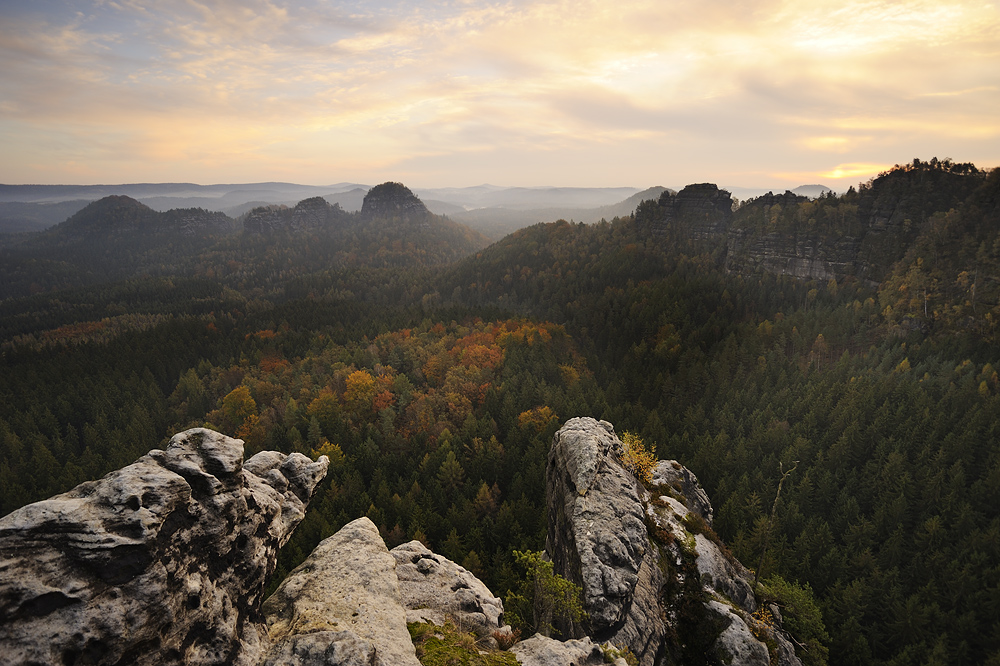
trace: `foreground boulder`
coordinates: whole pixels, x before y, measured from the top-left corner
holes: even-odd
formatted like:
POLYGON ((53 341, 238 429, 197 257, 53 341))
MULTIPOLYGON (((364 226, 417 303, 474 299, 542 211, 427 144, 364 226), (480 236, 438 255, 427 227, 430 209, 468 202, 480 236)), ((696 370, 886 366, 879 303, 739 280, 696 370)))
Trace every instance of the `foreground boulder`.
POLYGON ((266 632, 260 617, 262 595, 276 562, 276 554, 304 516, 305 507, 329 465, 325 455, 317 463, 300 454, 261 453, 243 462, 243 442, 206 429, 192 429, 173 436, 166 450, 153 450, 131 465, 51 499, 25 506, 0 520, 0 652, 5 663, 60 664, 257 664, 266 645, 266 632))
POLYGON ((270 639, 274 645, 264 662, 269 665, 290 664, 313 665, 420 666, 406 626, 406 612, 400 600, 395 558, 389 553, 375 525, 365 516, 348 524, 335 534, 319 544, 305 561, 288 576, 264 605, 270 639))
POLYGON ((473 632, 480 636, 489 636, 498 631, 510 631, 503 623, 503 603, 477 577, 463 567, 442 556, 435 554, 419 541, 415 540, 396 547, 390 551, 396 561, 396 574, 399 580, 401 600, 406 609, 407 622, 427 622, 441 626, 450 621, 463 630, 473 632))
POLYGON ((622 464, 623 445, 609 422, 579 417, 568 421, 554 436, 546 471, 549 520, 546 549, 556 572, 581 587, 588 618, 579 624, 565 623, 556 626, 565 637, 591 637, 598 643, 610 643, 632 651, 641 666, 658 666, 709 657, 721 663, 799 666, 800 662, 782 628, 757 620, 751 575, 723 546, 707 523, 712 517, 711 504, 692 473, 673 461, 659 462, 648 485, 641 484, 622 464), (778 647, 772 656, 761 635, 778 647))
POLYGON ((609 663, 615 666, 627 666, 627 662, 624 658, 613 653, 592 642, 589 637, 574 640, 560 641, 538 634, 516 644, 510 649, 522 666, 603 666, 609 663))

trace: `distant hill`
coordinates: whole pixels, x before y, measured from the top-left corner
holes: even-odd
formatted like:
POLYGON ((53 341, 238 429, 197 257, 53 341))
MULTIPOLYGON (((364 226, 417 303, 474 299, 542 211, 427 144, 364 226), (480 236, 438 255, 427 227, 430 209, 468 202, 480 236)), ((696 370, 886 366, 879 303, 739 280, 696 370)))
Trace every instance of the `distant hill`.
POLYGON ((551 222, 561 219, 590 223, 631 215, 642 200, 656 199, 665 191, 674 192, 663 187, 657 186, 640 191, 619 202, 593 208, 580 207, 518 208, 492 207, 474 209, 461 212, 449 213, 449 216, 468 225, 493 239, 497 240, 519 229, 542 222, 551 222))
POLYGON ((795 194, 808 197, 813 199, 826 194, 832 191, 830 187, 818 184, 814 184, 812 185, 802 185, 791 190, 789 190, 795 194))
POLYGON ((8 236, 6 241, 0 240, 0 298, 78 287, 141 274, 207 276, 245 288, 250 283, 266 288, 277 281, 343 266, 368 266, 378 268, 434 265, 455 261, 489 244, 488 238, 466 226, 434 214, 408 188, 398 183, 388 183, 366 190, 357 187, 346 192, 352 198, 365 191, 359 212, 350 212, 320 196, 303 199, 293 206, 271 205, 254 207, 235 220, 222 213, 193 208, 160 212, 126 195, 112 195, 91 203, 58 225, 40 233, 8 236))
POLYGON ((72 200, 63 202, 47 203, 15 202, 0 202, 0 234, 37 231, 42 231, 63 221, 80 210, 87 205, 88 200, 72 200))
POLYGON ((0 249, 0 298, 82 286, 126 277, 137 273, 170 274, 183 271, 184 262, 218 239, 234 233, 237 228, 235 221, 222 213, 196 209, 179 209, 160 213, 127 196, 113 195, 89 204, 63 222, 43 232, 12 237, 0 249))
POLYGON ((237 229, 234 221, 224 214, 197 208, 171 210, 166 212, 158 212, 128 196, 112 195, 88 205, 65 221, 52 228, 47 237, 63 241, 70 238, 86 243, 106 243, 120 236, 142 237, 160 237, 176 235, 201 238, 221 234, 231 233, 237 229))

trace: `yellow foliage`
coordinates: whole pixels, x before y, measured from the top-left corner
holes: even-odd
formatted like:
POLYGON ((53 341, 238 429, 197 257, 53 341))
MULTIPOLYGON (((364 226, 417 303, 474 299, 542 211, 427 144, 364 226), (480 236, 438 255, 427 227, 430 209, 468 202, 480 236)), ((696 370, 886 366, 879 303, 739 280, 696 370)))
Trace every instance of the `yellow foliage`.
POLYGON ((246 440, 250 437, 254 429, 260 423, 260 417, 256 414, 251 413, 247 415, 245 419, 236 432, 236 438, 246 440))
POLYGON ((375 385, 375 378, 366 370, 357 370, 349 375, 345 381, 346 386, 344 396, 345 402, 358 412, 371 409, 376 394, 375 385))
POLYGON ((316 448, 312 449, 311 454, 314 460, 323 455, 328 456, 331 467, 336 467, 342 463, 345 458, 341 447, 337 444, 324 439, 316 448))
POLYGON ((657 463, 656 455, 647 449, 639 436, 631 432, 626 431, 621 438, 623 449, 621 460, 624 467, 644 483, 650 483, 653 469, 657 463))
POLYGON ((549 406, 542 406, 520 413, 518 419, 520 426, 525 427, 533 427, 539 432, 543 431, 552 420, 559 419, 556 414, 549 406))
POLYGON ((228 423, 234 430, 238 430, 251 415, 257 416, 257 406, 252 396, 248 387, 244 385, 240 385, 227 394, 222 400, 222 412, 228 423))

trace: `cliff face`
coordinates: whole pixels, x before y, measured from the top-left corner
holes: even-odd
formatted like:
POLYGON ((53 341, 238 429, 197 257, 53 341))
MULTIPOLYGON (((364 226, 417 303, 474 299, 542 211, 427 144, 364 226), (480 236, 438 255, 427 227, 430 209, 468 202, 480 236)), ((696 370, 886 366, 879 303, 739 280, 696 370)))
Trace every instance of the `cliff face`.
POLYGON ((982 185, 984 173, 969 171, 953 171, 924 164, 911 167, 900 167, 882 175, 856 192, 812 202, 791 192, 777 195, 771 193, 746 201, 735 213, 727 233, 726 266, 728 271, 747 275, 760 271, 822 281, 854 277, 874 286, 886 279, 892 268, 920 239, 934 213, 958 208, 982 185))
POLYGON ((623 446, 610 423, 580 417, 567 422, 554 437, 546 472, 549 521, 546 549, 557 572, 582 587, 585 609, 590 617, 581 624, 561 627, 565 635, 584 636, 631 650, 642 666, 657 666, 703 660, 707 656, 722 663, 749 664, 800 664, 785 633, 756 619, 757 602, 752 591, 750 573, 722 547, 707 523, 713 511, 693 474, 674 461, 660 461, 647 488, 620 464, 623 446), (777 647, 773 656, 759 636, 769 638, 777 647))
POLYGON ((208 430, 193 429, 174 436, 166 450, 154 450, 131 465, 51 499, 23 507, 0 520, 0 651, 6 664, 257 664, 267 639, 260 610, 265 584, 274 570, 277 551, 299 523, 316 484, 325 476, 328 459, 313 462, 300 454, 260 453, 243 462, 243 443, 208 430))
POLYGON ((727 270, 745 275, 760 272, 826 281, 833 279, 841 280, 860 271, 859 259, 860 239, 848 236, 830 237, 815 233, 787 233, 775 232, 760 234, 744 229, 732 229, 728 235, 727 258, 727 270))
POLYGON ((724 238, 732 216, 732 199, 730 193, 719 189, 715 184, 706 183, 688 185, 675 194, 668 190, 663 192, 656 204, 659 209, 652 224, 653 234, 660 236, 683 235, 693 240, 700 241, 724 238))

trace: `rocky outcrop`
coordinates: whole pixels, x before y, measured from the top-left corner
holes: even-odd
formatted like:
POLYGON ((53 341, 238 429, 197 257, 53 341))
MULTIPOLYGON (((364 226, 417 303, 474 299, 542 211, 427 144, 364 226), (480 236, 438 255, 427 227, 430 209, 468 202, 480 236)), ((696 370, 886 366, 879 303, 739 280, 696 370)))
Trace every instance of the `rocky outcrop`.
POLYGON ((656 616, 657 596, 662 581, 655 554, 649 547, 642 506, 636 479, 619 464, 608 464, 621 458, 622 445, 610 423, 577 417, 568 421, 556 434, 549 454, 546 475, 546 490, 549 520, 546 549, 553 562, 554 571, 582 586, 584 605, 590 619, 583 625, 559 627, 565 635, 577 637, 587 634, 602 642, 615 638, 632 649, 644 664, 651 664, 663 642, 666 627, 649 619, 656 616))
POLYGON ((707 494, 696 477, 692 472, 675 460, 660 460, 654 468, 651 475, 650 488, 662 495, 667 494, 679 495, 686 508, 700 516, 710 527, 714 517, 714 510, 707 494))
POLYGON ((595 643, 588 637, 574 640, 560 641, 537 634, 516 644, 510 649, 522 666, 603 666, 608 663, 618 666, 627 666, 627 662, 623 657, 617 656, 595 643))
POLYGON ((774 656, 778 663, 791 666, 800 664, 784 632, 757 620, 753 614, 757 607, 749 572, 729 554, 708 525, 713 510, 695 476, 672 461, 660 461, 648 487, 640 483, 620 462, 623 446, 610 423, 587 418, 570 419, 554 436, 546 470, 549 523, 546 550, 557 572, 581 587, 589 622, 557 626, 568 637, 588 637, 630 649, 642 666, 655 666, 683 661, 685 656, 712 654, 724 664, 768 664, 768 647, 756 636, 767 634, 779 648, 774 656))
POLYGON ((314 197, 300 201, 293 209, 282 206, 265 206, 252 209, 243 218, 243 228, 246 233, 254 235, 272 235, 280 233, 292 233, 319 229, 345 221, 350 216, 337 205, 332 205, 321 197, 314 197))
POLYGON ((710 183, 688 185, 675 194, 668 190, 662 193, 657 203, 659 210, 652 228, 653 233, 660 236, 684 237, 699 241, 711 240, 725 237, 732 215, 733 202, 730 193, 710 183))
POLYGON ((464 631, 471 631, 480 636, 491 636, 493 632, 509 630, 503 623, 503 603, 481 581, 470 572, 450 560, 431 551, 419 541, 414 540, 396 547, 389 552, 396 560, 396 575, 398 579, 402 605, 406 608, 407 622, 427 622, 441 626, 450 621, 464 631))
POLYGON ((817 207, 805 198, 788 191, 782 194, 769 193, 744 202, 735 213, 727 238, 726 267, 728 271, 745 275, 762 272, 823 281, 851 278, 876 286, 890 274, 892 268, 920 238, 934 214, 960 207, 982 182, 984 174, 970 165, 952 165, 933 161, 894 168, 835 201, 817 207))
POLYGON ((427 208, 414 193, 401 183, 393 182, 386 182, 372 188, 365 196, 362 206, 361 215, 366 218, 421 220, 430 214, 427 208))
POLYGON ((727 271, 744 275, 761 272, 825 281, 832 279, 842 280, 858 271, 857 262, 862 233, 861 225, 848 223, 842 228, 836 229, 806 221, 798 214, 799 206, 808 203, 809 198, 787 191, 782 194, 768 193, 744 202, 737 212, 728 233, 726 263, 727 271))
POLYGON ((165 450, 153 450, 129 466, 50 499, 23 507, 0 520, 0 651, 6 663, 59 664, 257 664, 267 643, 260 610, 265 584, 275 568, 276 552, 304 516, 304 508, 329 465, 326 456, 315 462, 300 454, 261 453, 243 462, 243 442, 206 429, 192 429, 174 436, 165 450))
POLYGON ((420 666, 406 626, 406 613, 401 601, 395 558, 389 553, 375 525, 366 516, 349 523, 334 535, 320 543, 308 558, 287 577, 264 605, 269 637, 273 645, 265 663, 338 664, 352 662, 304 661, 289 661, 283 655, 306 654, 317 655, 344 654, 361 655, 372 666, 420 666))

